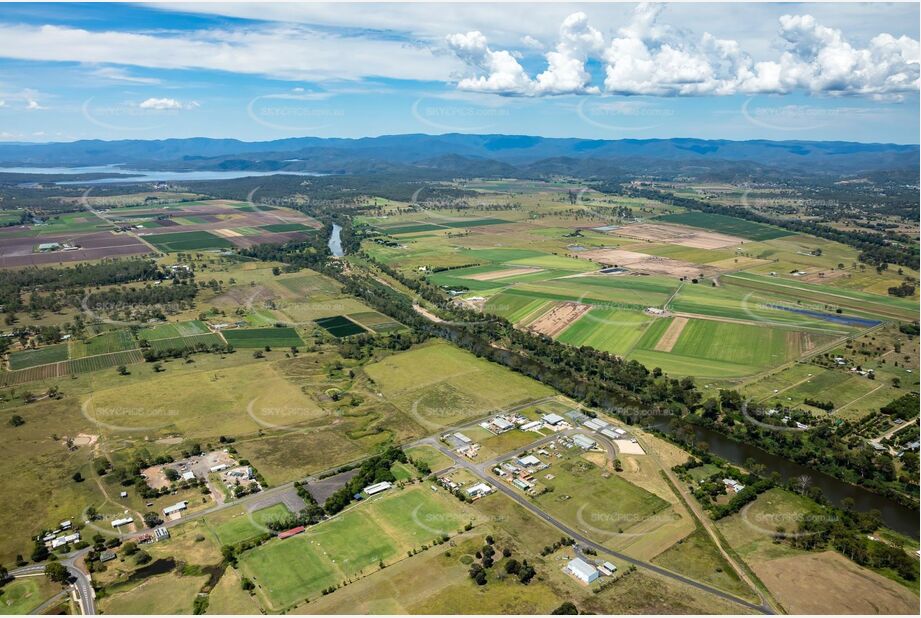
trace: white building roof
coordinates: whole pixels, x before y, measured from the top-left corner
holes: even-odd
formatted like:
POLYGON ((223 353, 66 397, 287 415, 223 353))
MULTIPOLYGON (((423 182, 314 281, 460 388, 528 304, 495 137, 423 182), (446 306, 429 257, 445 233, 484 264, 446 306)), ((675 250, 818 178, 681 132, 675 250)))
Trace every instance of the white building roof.
POLYGON ((588 582, 597 577, 598 573, 597 569, 593 566, 580 558, 576 558, 568 563, 567 568, 569 571, 584 581, 588 582))
POLYGON ((536 466, 542 463, 538 458, 532 455, 528 455, 524 457, 518 458, 518 462, 522 465, 529 466, 536 466))
POLYGON ((379 493, 388 489, 392 487, 392 483, 385 481, 368 486, 364 488, 364 492, 370 496, 379 493))
POLYGON ((458 432, 456 432, 455 434, 454 432, 454 437, 466 444, 468 444, 472 442, 472 440, 468 437, 462 433, 458 432))
POLYGON ((609 429, 603 429, 599 432, 605 436, 612 439, 617 439, 621 436, 618 434, 613 431, 609 429))
POLYGON ((188 501, 182 501, 172 505, 164 508, 163 513, 167 515, 186 509, 188 505, 188 501))
POLYGON ((497 417, 492 420, 492 424, 501 429, 510 429, 514 427, 513 423, 511 423, 505 419, 501 417, 497 417))
POLYGON ((478 483, 465 490, 468 495, 487 494, 492 491, 492 487, 484 483, 478 483))
POLYGON ((531 421, 521 426, 520 429, 525 431, 537 428, 542 425, 542 421, 531 421))
POLYGON ((573 442, 582 448, 586 449, 591 448, 596 444, 595 440, 584 435, 580 434, 573 437, 573 442))
POLYGON ((124 518, 113 520, 111 523, 112 526, 116 528, 127 524, 133 523, 133 519, 129 517, 128 518, 124 518))
POLYGON ((587 428, 593 430, 599 430, 607 427, 610 424, 600 419, 589 419, 582 424, 587 428))
POLYGON ((542 417, 543 421, 552 425, 555 425, 559 423, 564 421, 564 418, 557 414, 553 413, 549 413, 542 417))

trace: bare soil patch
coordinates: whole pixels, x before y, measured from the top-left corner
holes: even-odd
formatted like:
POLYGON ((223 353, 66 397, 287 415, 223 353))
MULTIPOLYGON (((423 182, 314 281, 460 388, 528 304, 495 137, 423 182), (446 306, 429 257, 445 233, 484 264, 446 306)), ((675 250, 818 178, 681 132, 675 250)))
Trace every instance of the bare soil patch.
POLYGON ((667 329, 656 344, 654 348, 656 351, 671 352, 688 322, 688 319, 684 317, 675 317, 667 329))
POLYGON ((552 337, 557 336, 573 323, 583 316, 591 309, 590 305, 572 302, 565 302, 559 304, 533 322, 528 328, 533 331, 552 337))
POLYGON ((222 237, 229 238, 239 237, 243 235, 231 229, 222 228, 220 229, 215 229, 211 231, 216 234, 222 237))
POLYGON ((624 267, 632 271, 651 274, 693 278, 701 276, 710 276, 716 274, 716 269, 705 265, 699 265, 684 261, 620 249, 596 249, 575 254, 574 256, 596 262, 608 266, 624 267))
POLYGON ((744 239, 724 234, 704 231, 679 225, 655 223, 646 223, 625 226, 617 229, 616 234, 621 237, 634 238, 641 240, 679 245, 692 248, 713 249, 737 245, 744 242, 744 239))
POLYGON ((918 598, 907 589, 893 581, 857 565, 834 551, 775 559, 752 565, 753 570, 790 614, 917 614, 918 598))

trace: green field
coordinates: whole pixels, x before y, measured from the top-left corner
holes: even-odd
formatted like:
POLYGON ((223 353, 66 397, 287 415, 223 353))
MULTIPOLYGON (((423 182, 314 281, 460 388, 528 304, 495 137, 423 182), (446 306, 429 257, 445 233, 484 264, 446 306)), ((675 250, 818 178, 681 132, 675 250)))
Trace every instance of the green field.
POLYGON ((166 252, 193 251, 198 250, 231 248, 235 246, 228 240, 205 231, 191 231, 187 232, 181 232, 145 235, 143 239, 160 250, 166 252))
POLYGON ((261 229, 270 232, 276 233, 298 231, 315 231, 314 229, 301 223, 281 223, 277 224, 273 224, 261 226, 261 229))
POLYGON ((709 231, 722 233, 759 241, 774 239, 795 234, 780 228, 724 215, 696 212, 687 212, 676 214, 668 214, 660 216, 655 220, 703 228, 709 231))
POLYGON ((422 487, 394 490, 340 514, 330 520, 312 527, 305 533, 288 539, 271 541, 242 555, 240 565, 244 574, 256 582, 258 591, 267 602, 268 607, 276 611, 303 600, 319 596, 322 589, 379 570, 379 562, 390 563, 405 556, 406 549, 418 548, 443 534, 453 535, 474 516, 453 500, 422 487))
POLYGON ((278 347, 295 347, 304 345, 303 341, 293 327, 275 327, 271 328, 233 329, 222 332, 227 342, 237 348, 260 348, 265 346, 278 347))
POLYGON ((137 348, 138 345, 128 330, 118 330, 104 333, 90 338, 85 341, 77 340, 70 341, 70 358, 74 359, 81 358, 98 354, 105 354, 137 348))
POLYGON ((214 345, 223 346, 224 342, 220 335, 211 333, 181 337, 165 338, 152 340, 148 342, 151 350, 155 352, 163 352, 167 350, 176 350, 191 349, 200 344, 210 347, 214 345))
POLYGON ((13 352, 9 354, 9 365, 12 370, 23 369, 36 366, 64 361, 68 359, 68 343, 51 345, 32 350, 32 349, 13 352))
POLYGON ((376 311, 369 311, 367 312, 361 312, 350 314, 346 317, 350 320, 378 333, 386 333, 406 329, 403 325, 392 318, 376 311))
POLYGON ((210 331, 205 323, 199 320, 163 324, 143 329, 138 332, 138 339, 142 339, 150 341, 161 339, 168 339, 180 337, 197 335, 208 334, 210 331))
POLYGON ((332 335, 338 338, 346 337, 367 332, 362 326, 344 316, 340 315, 314 320, 316 324, 327 331, 332 335))
POLYGON ((595 307, 570 326, 558 337, 559 341, 578 347, 586 346, 620 355, 628 353, 642 336, 647 326, 656 320, 641 312, 595 307))
POLYGON ((449 229, 468 228, 493 225, 497 225, 510 223, 510 221, 494 218, 482 218, 480 219, 467 219, 458 221, 442 220, 437 220, 437 222, 423 223, 398 224, 389 226, 381 226, 381 230, 389 235, 407 234, 426 231, 434 231, 444 229, 449 229))

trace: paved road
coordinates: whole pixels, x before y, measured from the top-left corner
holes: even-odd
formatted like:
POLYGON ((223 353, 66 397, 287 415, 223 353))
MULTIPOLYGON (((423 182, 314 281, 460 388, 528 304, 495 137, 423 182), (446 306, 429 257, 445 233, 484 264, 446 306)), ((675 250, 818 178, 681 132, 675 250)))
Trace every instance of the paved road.
MULTIPOLYGON (((61 560, 61 564, 67 568, 72 580, 70 585, 76 594, 81 611, 85 615, 92 615, 96 614, 94 599, 94 592, 88 575, 76 566, 90 549, 86 548, 73 553, 61 560)), ((45 573, 45 564, 36 564, 14 569, 8 573, 13 577, 34 576, 45 573)), ((45 602, 41 607, 47 606, 52 600, 45 602)))
MULTIPOLYGON (((614 556, 619 559, 662 576, 672 579, 758 612, 768 614, 774 613, 769 606, 755 604, 718 589, 671 571, 612 550, 592 540, 558 520, 539 508, 526 498, 501 481, 485 473, 479 465, 458 455, 448 448, 438 444, 437 448, 444 454, 469 471, 492 485, 542 520, 561 531, 585 547, 590 547, 599 552, 614 556)), ((559 437, 558 433, 553 437, 559 437)))

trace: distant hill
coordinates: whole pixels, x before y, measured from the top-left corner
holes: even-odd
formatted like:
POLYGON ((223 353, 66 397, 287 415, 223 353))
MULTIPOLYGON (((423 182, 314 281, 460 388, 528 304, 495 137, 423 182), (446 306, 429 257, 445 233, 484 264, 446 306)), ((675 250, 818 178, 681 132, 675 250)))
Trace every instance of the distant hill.
POLYGON ((918 145, 868 144, 849 142, 785 141, 752 140, 746 141, 686 139, 598 140, 491 134, 487 135, 450 134, 440 135, 409 134, 356 139, 302 137, 259 142, 206 138, 104 141, 96 140, 43 144, 0 143, 0 166, 82 166, 118 163, 147 169, 202 170, 305 171, 324 173, 384 173, 415 168, 484 176, 541 174, 612 175, 679 168, 721 170, 726 173, 797 173, 840 175, 889 170, 916 170, 920 151, 918 145))

